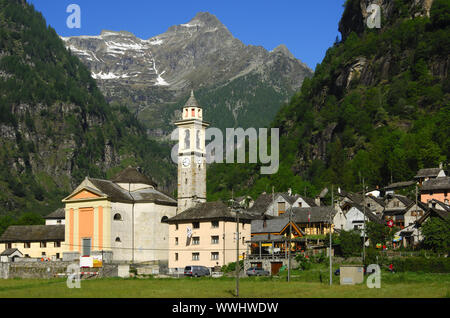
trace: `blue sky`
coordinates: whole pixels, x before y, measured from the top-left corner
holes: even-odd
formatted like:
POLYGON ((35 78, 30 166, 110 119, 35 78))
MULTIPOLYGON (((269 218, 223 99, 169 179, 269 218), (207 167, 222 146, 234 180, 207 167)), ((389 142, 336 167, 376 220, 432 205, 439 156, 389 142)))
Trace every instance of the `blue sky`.
POLYGON ((267 49, 271 50, 280 44, 285 44, 294 55, 313 69, 321 62, 328 47, 332 45, 338 33, 338 23, 343 12, 343 0, 221 0, 119 0, 28 0, 38 11, 42 12, 47 21, 61 36, 86 35, 98 35, 104 29, 118 31, 123 30, 131 32, 141 38, 146 39, 165 32, 170 26, 187 22, 193 18, 197 12, 206 11, 215 15, 230 31, 237 38, 246 44, 260 45, 267 49), (70 13, 66 13, 66 9, 69 4, 78 4, 81 9, 81 29, 71 29, 67 27, 66 20, 70 13))

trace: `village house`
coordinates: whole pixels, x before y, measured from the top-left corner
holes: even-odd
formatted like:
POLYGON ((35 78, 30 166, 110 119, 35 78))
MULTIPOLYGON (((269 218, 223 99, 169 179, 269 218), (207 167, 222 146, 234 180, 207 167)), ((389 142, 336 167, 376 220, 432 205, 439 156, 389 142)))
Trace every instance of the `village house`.
POLYGON ((20 226, 9 226, 1 236, 0 239, 0 244, 2 244, 5 250, 17 249, 24 257, 35 258, 40 258, 43 260, 56 260, 62 258, 65 247, 63 244, 65 237, 65 225, 22 225, 20 226))
POLYGON ((250 250, 244 262, 244 270, 253 267, 259 267, 271 272, 273 275, 278 273, 280 269, 283 265, 287 265, 287 261, 289 248, 289 240, 291 241, 290 252, 293 253, 305 249, 305 242, 300 239, 306 234, 299 229, 297 225, 294 221, 290 221, 287 215, 270 219, 264 218, 251 221, 251 238, 246 242, 249 244, 250 250))
POLYGON ((112 259, 118 261, 142 262, 147 261, 168 261, 168 225, 160 222, 175 215, 178 203, 172 198, 156 189, 157 184, 134 168, 128 167, 119 173, 111 180, 106 180, 87 177, 71 194, 61 201, 65 204, 65 242, 67 259, 76 259, 80 256, 88 256, 94 253, 112 252, 112 259))
MULTIPOLYGON (((165 221, 169 224, 169 272, 174 273, 182 273, 185 267, 189 265, 198 265, 205 266, 211 269, 225 265, 236 260, 236 212, 221 202, 205 202, 192 207, 165 221)), ((256 216, 246 212, 239 212, 239 243, 240 257, 242 260, 247 252, 247 246, 245 242, 251 237, 251 222, 256 216)))
POLYGON ((376 216, 369 208, 365 208, 361 205, 352 202, 348 202, 342 207, 345 212, 346 221, 343 229, 346 231, 355 230, 361 231, 361 235, 364 236, 364 222, 368 222, 383 223, 380 217, 376 216))
POLYGON ((314 199, 309 198, 298 195, 293 196, 288 193, 277 192, 272 194, 266 193, 261 194, 255 201, 252 207, 247 210, 251 213, 256 213, 262 215, 276 216, 280 216, 284 214, 289 209, 293 207, 309 207, 316 206, 314 199))
POLYGON ((45 216, 44 217, 45 221, 45 225, 65 225, 65 209, 63 208, 58 208, 58 209, 51 213, 45 216))
POLYGON ((4 263, 9 262, 13 262, 17 259, 15 258, 19 258, 23 257, 23 254, 16 248, 8 248, 10 249, 6 249, 1 253, 0 254, 0 262, 4 263))
POLYGON ((406 227, 405 226, 405 214, 407 210, 414 202, 405 196, 399 195, 395 195, 389 198, 388 197, 385 208, 383 212, 383 219, 386 221, 393 220, 395 226, 402 228, 406 227))
POLYGON ((424 180, 420 189, 420 199, 424 204, 433 199, 440 201, 448 205, 450 201, 450 177, 446 176, 442 177, 437 177, 433 179, 429 179, 425 181, 424 180))
POLYGON ((417 182, 418 181, 419 185, 422 185, 424 181, 426 181, 446 176, 446 172, 443 168, 443 164, 441 163, 438 168, 427 168, 421 169, 419 170, 414 178, 417 182))

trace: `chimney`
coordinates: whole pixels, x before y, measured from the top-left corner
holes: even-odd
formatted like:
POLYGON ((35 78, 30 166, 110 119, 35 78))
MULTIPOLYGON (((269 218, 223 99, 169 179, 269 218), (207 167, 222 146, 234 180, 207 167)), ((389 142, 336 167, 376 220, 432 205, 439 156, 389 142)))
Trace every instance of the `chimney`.
POLYGON ((315 203, 318 207, 319 206, 321 205, 321 200, 319 196, 315 197, 315 203))

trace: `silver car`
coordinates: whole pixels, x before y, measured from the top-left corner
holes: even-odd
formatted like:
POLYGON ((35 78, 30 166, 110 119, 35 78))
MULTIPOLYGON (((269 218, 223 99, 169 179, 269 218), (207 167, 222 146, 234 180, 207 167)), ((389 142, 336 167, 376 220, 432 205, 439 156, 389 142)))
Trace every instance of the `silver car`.
POLYGON ((184 270, 184 275, 186 276, 197 277, 206 276, 210 276, 210 271, 207 267, 203 266, 186 266, 184 270))
POLYGON ((267 271, 261 268, 257 267, 251 267, 253 268, 249 268, 246 272, 247 276, 267 276, 271 274, 267 271))

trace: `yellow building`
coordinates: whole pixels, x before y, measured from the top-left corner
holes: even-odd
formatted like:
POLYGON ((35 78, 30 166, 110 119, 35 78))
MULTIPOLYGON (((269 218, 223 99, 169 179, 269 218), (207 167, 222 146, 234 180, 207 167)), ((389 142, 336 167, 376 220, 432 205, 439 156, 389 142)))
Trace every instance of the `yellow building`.
MULTIPOLYGON (((201 203, 167 220, 169 224, 169 271, 173 273, 176 272, 183 272, 185 266, 192 265, 206 266, 212 269, 217 266, 222 266, 236 261, 237 244, 236 239, 236 214, 222 202, 208 202, 201 203)), ((247 246, 246 241, 250 239, 251 233, 251 221, 254 217, 246 213, 240 213, 239 218, 239 251, 240 259, 244 259, 247 252, 247 246)))
POLYGON ((10 249, 17 248, 22 253, 24 257, 37 258, 41 258, 44 260, 49 260, 60 259, 64 250, 65 225, 25 225, 23 226, 9 226, 0 238, 0 243, 3 245, 4 249, 10 249))

